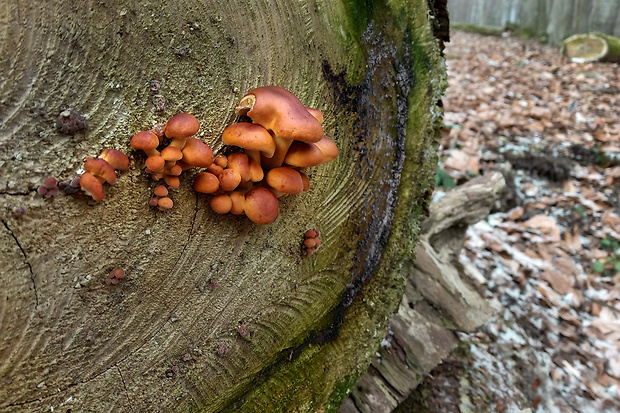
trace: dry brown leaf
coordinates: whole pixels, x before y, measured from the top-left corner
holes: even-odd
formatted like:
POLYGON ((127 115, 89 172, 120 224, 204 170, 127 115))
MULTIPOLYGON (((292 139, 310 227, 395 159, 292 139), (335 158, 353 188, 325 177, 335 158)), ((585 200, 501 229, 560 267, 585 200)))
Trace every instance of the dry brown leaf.
POLYGON ((527 228, 531 228, 535 229, 548 236, 555 241, 560 241, 560 230, 554 218, 544 215, 536 215, 523 223, 527 228))

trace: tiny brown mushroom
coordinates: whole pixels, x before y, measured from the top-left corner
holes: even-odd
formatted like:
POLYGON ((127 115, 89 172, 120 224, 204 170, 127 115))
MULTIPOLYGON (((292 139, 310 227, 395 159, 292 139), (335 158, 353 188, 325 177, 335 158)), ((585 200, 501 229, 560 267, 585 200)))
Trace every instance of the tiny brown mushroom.
POLYGON ((225 129, 222 135, 222 142, 227 145, 238 146, 247 150, 250 150, 263 152, 266 157, 272 157, 276 149, 276 145, 273 138, 267 130, 260 125, 244 122, 240 122, 229 126, 225 129))
POLYGON ((302 167, 300 168, 315 166, 324 162, 324 154, 315 144, 297 141, 294 141, 291 145, 284 159, 284 163, 296 167, 302 167))
POLYGON ((99 158, 106 160, 114 169, 119 170, 127 170, 129 167, 129 160, 127 156, 122 152, 116 149, 110 148, 112 149, 106 149, 99 154, 99 158))
POLYGON ((154 188, 154 194, 158 197, 163 197, 168 195, 168 190, 165 186, 161 185, 160 185, 154 188))
POLYGON ((165 160, 162 156, 156 155, 158 156, 150 156, 146 159, 145 164, 148 169, 153 172, 158 172, 163 171, 165 164, 165 160))

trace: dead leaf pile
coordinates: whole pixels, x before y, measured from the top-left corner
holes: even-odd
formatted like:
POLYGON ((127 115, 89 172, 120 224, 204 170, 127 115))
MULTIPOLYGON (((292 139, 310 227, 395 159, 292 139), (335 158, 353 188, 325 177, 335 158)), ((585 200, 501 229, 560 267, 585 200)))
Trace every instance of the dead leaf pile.
POLYGON ((514 201, 511 209, 492 214, 488 219, 469 228, 467 242, 461 258, 465 268, 473 268, 486 285, 488 296, 500 304, 497 317, 479 333, 461 336, 469 348, 461 390, 476 407, 472 411, 517 411, 528 408, 551 412, 579 411, 588 412, 620 411, 620 273, 609 266, 620 252, 609 247, 620 238, 619 194, 620 180, 620 81, 618 65, 569 63, 562 59, 556 49, 523 39, 490 37, 455 31, 446 49, 450 85, 444 103, 446 111, 440 166, 458 180, 492 169, 501 169, 512 182, 514 201), (565 173, 555 180, 556 174, 546 175, 533 165, 539 159, 562 163, 565 173), (511 170, 511 160, 524 155, 531 157, 516 170, 511 170), (605 271, 596 270, 596 262, 606 263, 605 271))

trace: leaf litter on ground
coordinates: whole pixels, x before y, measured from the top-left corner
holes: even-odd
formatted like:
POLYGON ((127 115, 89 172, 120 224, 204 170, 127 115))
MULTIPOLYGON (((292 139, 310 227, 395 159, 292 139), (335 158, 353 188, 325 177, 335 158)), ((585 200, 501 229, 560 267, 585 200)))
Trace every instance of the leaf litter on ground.
POLYGON ((429 376, 422 385, 434 410, 441 411, 442 405, 458 405, 461 412, 501 411, 590 412, 620 411, 620 251, 617 244, 620 239, 620 66, 601 63, 581 64, 566 62, 555 49, 532 40, 483 36, 455 30, 446 49, 449 85, 444 101, 445 113, 439 168, 459 183, 490 170, 502 170, 510 190, 502 196, 493 215, 469 228, 460 260, 480 280, 482 274, 486 296, 500 304, 496 317, 475 334, 461 334, 462 348, 429 376), (441 393, 439 377, 447 371, 459 377, 459 392, 451 392, 458 401, 432 396, 441 393))

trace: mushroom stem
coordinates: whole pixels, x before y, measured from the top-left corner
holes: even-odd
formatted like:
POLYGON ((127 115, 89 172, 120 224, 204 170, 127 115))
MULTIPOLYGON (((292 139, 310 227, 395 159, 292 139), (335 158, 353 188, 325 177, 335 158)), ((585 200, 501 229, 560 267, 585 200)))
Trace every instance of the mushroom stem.
POLYGON ((274 140, 276 144, 276 149, 273 156, 270 158, 264 157, 262 160, 262 165, 267 169, 272 169, 277 167, 282 166, 284 159, 285 158, 289 148, 294 140, 284 139, 273 135, 274 140))
POLYGON ((261 156, 261 152, 258 150, 244 149, 244 153, 251 159, 255 161, 258 165, 259 167, 261 164, 261 159, 260 161, 261 156))

